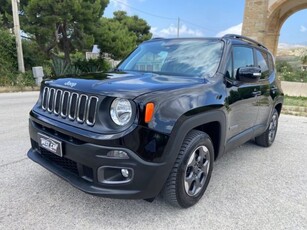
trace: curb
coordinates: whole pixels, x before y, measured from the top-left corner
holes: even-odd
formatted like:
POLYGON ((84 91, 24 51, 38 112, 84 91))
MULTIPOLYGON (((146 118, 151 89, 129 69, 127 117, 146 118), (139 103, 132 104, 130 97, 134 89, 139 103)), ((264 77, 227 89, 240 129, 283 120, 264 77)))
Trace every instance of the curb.
POLYGON ((13 86, 9 86, 7 87, 0 87, 0 93, 18 92, 35 91, 39 91, 40 87, 38 86, 29 86, 21 87, 13 86))
POLYGON ((285 114, 293 115, 298 116, 302 116, 307 117, 307 107, 296 106, 292 106, 284 105, 282 109, 282 113, 285 114))

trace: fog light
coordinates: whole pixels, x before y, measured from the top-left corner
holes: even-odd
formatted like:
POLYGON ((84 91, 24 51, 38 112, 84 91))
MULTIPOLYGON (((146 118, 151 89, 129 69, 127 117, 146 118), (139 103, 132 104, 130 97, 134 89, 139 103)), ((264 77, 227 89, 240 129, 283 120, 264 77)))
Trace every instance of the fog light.
POLYGON ((119 150, 113 150, 107 153, 107 157, 114 158, 128 159, 129 158, 127 153, 125 151, 119 150))
POLYGON ((129 176, 129 170, 127 169, 121 169, 121 173, 123 177, 128 178, 129 176))

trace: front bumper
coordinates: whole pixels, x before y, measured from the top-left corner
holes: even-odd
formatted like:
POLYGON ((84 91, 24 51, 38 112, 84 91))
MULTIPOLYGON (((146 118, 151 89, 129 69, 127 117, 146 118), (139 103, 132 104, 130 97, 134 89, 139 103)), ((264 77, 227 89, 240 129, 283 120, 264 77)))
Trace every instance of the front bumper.
POLYGON ((104 140, 104 145, 95 144, 82 141, 62 133, 55 127, 50 128, 48 125, 41 121, 30 117, 29 124, 29 128, 32 148, 28 152, 28 157, 45 168, 64 179, 77 188, 87 193, 95 195, 113 198, 132 199, 144 199, 153 198, 157 196, 162 188, 167 178, 169 172, 172 166, 170 163, 162 162, 157 163, 145 161, 135 153, 129 149, 127 149, 123 146, 114 146, 114 140, 109 141, 110 145, 107 145, 108 141, 104 140), (38 132, 47 135, 62 142, 63 150, 63 157, 60 157, 42 148, 38 144, 38 132), (129 169, 133 176, 128 180, 124 180, 106 181, 101 179, 105 173, 104 168, 111 168, 110 173, 118 174, 121 169, 129 169), (123 150, 128 153, 129 159, 115 159, 106 157, 107 153, 112 150, 123 150))

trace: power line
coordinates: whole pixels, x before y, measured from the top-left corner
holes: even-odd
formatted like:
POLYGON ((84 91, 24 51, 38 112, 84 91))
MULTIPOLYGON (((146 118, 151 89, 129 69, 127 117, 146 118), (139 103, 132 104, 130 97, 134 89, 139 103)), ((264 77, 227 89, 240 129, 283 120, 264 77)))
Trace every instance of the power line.
POLYGON ((145 14, 155 17, 168 20, 177 20, 177 18, 172 18, 163 16, 157 15, 141 10, 134 7, 126 3, 122 2, 118 0, 113 0, 113 1, 118 3, 129 7, 130 8, 145 14))
MULTIPOLYGON (((113 0, 113 1, 126 6, 130 8, 140 12, 144 14, 158 18, 169 20, 176 21, 179 19, 177 18, 166 17, 164 16, 158 15, 147 12, 134 7, 124 2, 117 0, 113 0)), ((188 20, 181 18, 180 19, 181 21, 191 25, 193 25, 197 27, 201 28, 207 31, 215 32, 219 32, 216 30, 207 28, 203 26, 197 24, 188 20)), ((178 22, 178 26, 179 28, 179 24, 178 22)))
POLYGON ((186 22, 188 24, 190 24, 201 28, 208 31, 215 32, 219 32, 217 30, 211 29, 208 28, 194 23, 185 19, 182 19, 181 17, 181 21, 186 22))

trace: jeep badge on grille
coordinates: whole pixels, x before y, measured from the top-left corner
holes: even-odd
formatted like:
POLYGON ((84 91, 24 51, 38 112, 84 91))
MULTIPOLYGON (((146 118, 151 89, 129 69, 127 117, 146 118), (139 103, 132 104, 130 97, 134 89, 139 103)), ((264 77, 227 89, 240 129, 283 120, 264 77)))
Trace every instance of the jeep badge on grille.
POLYGON ((74 87, 78 84, 70 81, 67 82, 64 83, 65 86, 69 86, 73 88, 74 87))

